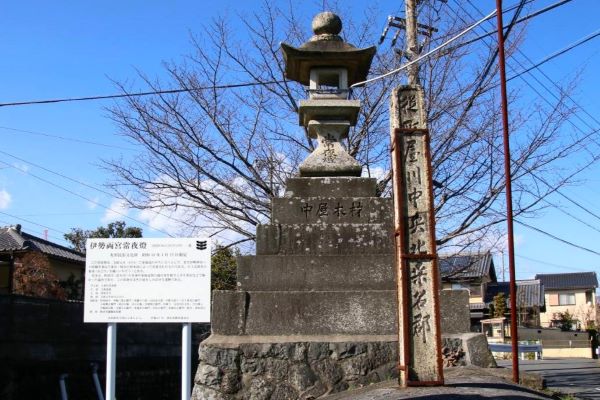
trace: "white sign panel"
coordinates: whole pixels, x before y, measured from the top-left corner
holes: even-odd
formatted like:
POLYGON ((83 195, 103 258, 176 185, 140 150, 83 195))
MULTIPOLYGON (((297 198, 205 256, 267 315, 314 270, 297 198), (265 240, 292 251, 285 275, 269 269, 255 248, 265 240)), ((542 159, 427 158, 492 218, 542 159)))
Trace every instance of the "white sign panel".
POLYGON ((205 238, 127 239, 88 239, 86 243, 86 257, 84 322, 168 322, 172 323, 199 322, 210 322, 210 261, 211 251, 210 240, 205 238))

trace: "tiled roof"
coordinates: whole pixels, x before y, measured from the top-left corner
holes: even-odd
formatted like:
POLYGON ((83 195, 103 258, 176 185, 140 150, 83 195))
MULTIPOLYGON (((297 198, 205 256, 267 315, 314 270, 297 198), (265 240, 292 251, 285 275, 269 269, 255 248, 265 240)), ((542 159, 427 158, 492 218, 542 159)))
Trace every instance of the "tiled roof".
MULTIPOLYGON (((540 280, 534 280, 520 280, 516 281, 517 297, 517 305, 528 307, 538 306, 540 307, 544 305, 544 287, 540 280)), ((509 282, 496 282, 498 283, 488 285, 487 288, 484 301, 489 304, 493 302, 493 299, 498 293, 503 292, 508 302, 510 289, 509 288, 509 282)))
POLYGON ((489 253, 446 256, 441 256, 439 262, 439 268, 442 279, 446 281, 457 280, 468 280, 485 277, 489 274, 494 282, 496 279, 496 275, 491 254, 489 253))
POLYGON ((0 252, 34 250, 39 251, 49 256, 73 262, 85 264, 85 255, 76 251, 49 241, 24 232, 20 231, 20 227, 5 227, 0 229, 0 252))
POLYGON ((539 274, 535 276, 535 279, 540 279, 546 290, 575 289, 589 289, 598 287, 598 280, 595 272, 581 272, 579 273, 570 273, 548 274, 539 274))

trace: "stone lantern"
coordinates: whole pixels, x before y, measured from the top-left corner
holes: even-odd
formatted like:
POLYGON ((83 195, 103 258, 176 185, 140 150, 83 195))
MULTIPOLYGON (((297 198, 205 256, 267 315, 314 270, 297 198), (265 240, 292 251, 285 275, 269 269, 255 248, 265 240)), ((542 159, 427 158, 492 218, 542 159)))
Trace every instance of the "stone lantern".
POLYGON ((317 15, 312 21, 313 37, 297 49, 282 42, 286 78, 303 84, 308 87, 308 100, 299 101, 299 123, 307 129, 310 138, 318 140, 318 146, 300 166, 300 176, 305 177, 334 176, 361 176, 362 166, 342 147, 341 140, 347 138, 350 127, 356 124, 360 107, 360 100, 349 100, 350 86, 366 79, 375 51, 375 47, 359 49, 343 41, 339 34, 342 28, 341 18, 330 12, 324 12, 317 15))

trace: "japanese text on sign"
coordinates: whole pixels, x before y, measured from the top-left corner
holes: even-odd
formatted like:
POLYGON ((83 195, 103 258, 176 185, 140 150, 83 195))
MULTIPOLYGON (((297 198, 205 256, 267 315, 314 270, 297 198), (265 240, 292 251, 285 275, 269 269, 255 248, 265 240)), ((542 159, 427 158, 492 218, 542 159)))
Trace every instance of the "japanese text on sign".
POLYGON ((210 243, 208 239, 169 239, 89 239, 86 244, 86 264, 84 322, 210 322, 210 243))

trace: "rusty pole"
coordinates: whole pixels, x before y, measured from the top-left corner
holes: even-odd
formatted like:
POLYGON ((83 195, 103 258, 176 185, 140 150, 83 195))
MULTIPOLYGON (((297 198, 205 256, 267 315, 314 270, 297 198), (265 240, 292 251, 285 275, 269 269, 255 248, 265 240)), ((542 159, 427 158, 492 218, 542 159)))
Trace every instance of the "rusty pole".
POLYGON ((505 185, 507 216, 508 249, 509 265, 510 311, 510 324, 511 334, 512 356, 513 382, 519 383, 518 335, 516 313, 516 294, 514 244, 513 221, 512 194, 509 133, 507 96, 505 63, 504 42, 503 22, 502 15, 502 0, 496 0, 498 35, 499 63, 499 69, 501 85, 502 117, 503 131, 504 153, 505 185))

